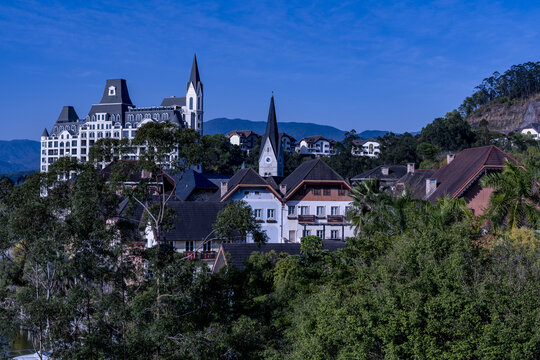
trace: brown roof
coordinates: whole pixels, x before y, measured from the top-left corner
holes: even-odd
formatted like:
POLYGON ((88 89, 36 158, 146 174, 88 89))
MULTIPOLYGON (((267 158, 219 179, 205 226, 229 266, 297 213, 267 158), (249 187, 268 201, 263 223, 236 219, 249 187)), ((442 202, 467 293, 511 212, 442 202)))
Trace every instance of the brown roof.
MULTIPOLYGON (((478 147, 463 150, 455 156, 454 160, 437 170, 430 178, 437 180, 437 187, 435 191, 426 198, 432 202, 439 198, 446 196, 453 198, 457 198, 476 180, 488 170, 502 170, 506 160, 519 164, 515 159, 494 145, 478 147)), ((425 194, 425 183, 423 188, 425 194)))

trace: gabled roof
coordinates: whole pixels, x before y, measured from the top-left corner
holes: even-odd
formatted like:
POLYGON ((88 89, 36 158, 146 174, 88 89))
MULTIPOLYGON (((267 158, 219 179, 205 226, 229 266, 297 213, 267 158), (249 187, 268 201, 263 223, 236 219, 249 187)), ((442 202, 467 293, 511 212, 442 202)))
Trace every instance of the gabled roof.
POLYGON ((302 138, 300 141, 304 141, 312 144, 317 142, 321 140, 323 140, 327 141, 332 144, 335 143, 335 140, 326 138, 322 136, 318 136, 311 136, 302 138))
POLYGON ((133 105, 131 100, 129 94, 127 86, 125 79, 108 79, 106 83, 104 91, 100 104, 120 104, 133 105), (109 88, 114 86, 115 90, 115 95, 109 95, 109 88))
POLYGON ((234 135, 238 135, 240 137, 247 138, 252 135, 256 136, 257 137, 261 137, 258 134, 250 130, 233 130, 224 135, 228 138, 229 138, 234 135))
POLYGON ((298 167, 288 176, 282 181, 280 185, 286 185, 287 190, 286 197, 290 196, 303 181, 320 181, 329 182, 327 181, 343 182, 348 185, 344 178, 340 175, 321 159, 313 159, 303 163, 298 167))
POLYGON ((530 129, 534 129, 536 132, 540 132, 540 123, 530 123, 526 125, 525 125, 520 128, 520 130, 530 129))
POLYGON ((430 178, 437 180, 437 187, 435 191, 426 198, 433 202, 437 199, 446 196, 453 198, 457 198, 477 179, 488 170, 502 170, 506 160, 519 164, 515 159, 494 145, 466 149, 457 154, 453 160, 436 171, 430 178))
POLYGON ((367 143, 369 142, 373 142, 378 143, 375 139, 371 138, 370 138, 366 140, 358 139, 360 140, 353 140, 352 143, 357 146, 362 146, 367 143))
MULTIPOLYGON (((261 146, 265 144, 267 139, 269 139, 272 146, 275 157, 279 160, 280 149, 281 145, 279 141, 279 135, 277 122, 273 95, 272 94, 269 110, 266 129, 265 133, 262 139, 261 146)), ((261 154, 263 154, 263 148, 261 147, 261 154)))
POLYGON ((407 173, 407 167, 403 165, 380 165, 361 174, 355 176, 350 180, 355 181, 363 181, 367 180, 376 179, 383 181, 393 181, 399 179, 407 173), (388 168, 388 175, 383 175, 383 168, 388 168))
MULTIPOLYGON (((277 255, 284 253, 291 255, 298 255, 302 252, 300 250, 301 243, 267 243, 259 246, 258 244, 250 243, 224 243, 221 246, 217 256, 215 264, 220 262, 227 266, 233 266, 240 270, 245 268, 245 262, 254 252, 267 253, 275 251, 277 255), (218 257, 222 257, 219 260, 225 259, 225 261, 218 261, 218 257)), ((346 247, 346 243, 338 241, 327 241, 323 241, 323 250, 333 251, 344 248, 346 247)), ((219 270, 219 266, 213 269, 214 272, 219 270)))
POLYGON ((225 200, 230 196, 239 188, 267 188, 276 195, 276 197, 280 199, 281 197, 270 183, 268 182, 251 168, 245 168, 241 169, 231 177, 227 184, 227 193, 221 198, 221 202, 225 200))
POLYGON ((76 122, 79 118, 73 106, 64 106, 57 120, 57 123, 74 122, 76 122))
POLYGON ((160 106, 185 106, 186 104, 186 98, 184 97, 177 97, 174 96, 170 97, 165 97, 162 101, 161 105, 160 106))
POLYGON ((213 230, 213 226, 216 221, 218 213, 223 209, 226 204, 218 202, 206 202, 176 201, 168 201, 168 207, 176 213, 173 229, 163 231, 163 241, 181 241, 192 240, 196 241, 205 239, 213 230))
POLYGON ((288 137, 289 139, 294 141, 295 143, 297 139, 292 136, 284 132, 280 132, 279 135, 280 139, 284 137, 288 137))
POLYGON ((220 188, 218 186, 209 180, 203 175, 196 171, 190 169, 180 175, 172 177, 177 181, 176 186, 176 197, 185 202, 193 192, 197 190, 203 190, 216 191, 220 188))
POLYGON ((187 89, 189 89, 189 85, 193 83, 194 88, 197 89, 197 86, 200 82, 202 88, 202 82, 201 84, 196 56, 196 54, 194 54, 194 56, 191 71, 190 78, 187 84, 187 89))

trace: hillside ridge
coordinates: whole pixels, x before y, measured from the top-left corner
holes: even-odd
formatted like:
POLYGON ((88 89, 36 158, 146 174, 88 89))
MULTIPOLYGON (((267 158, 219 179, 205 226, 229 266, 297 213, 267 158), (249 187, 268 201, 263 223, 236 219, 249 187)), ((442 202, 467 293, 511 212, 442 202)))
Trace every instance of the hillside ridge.
POLYGON ((481 120, 488 120, 488 127, 491 131, 495 131, 507 134, 518 129, 524 125, 536 122, 540 122, 540 92, 527 98, 521 99, 517 99, 510 101, 503 101, 496 99, 488 103, 481 106, 466 118, 473 129, 479 128, 481 120))

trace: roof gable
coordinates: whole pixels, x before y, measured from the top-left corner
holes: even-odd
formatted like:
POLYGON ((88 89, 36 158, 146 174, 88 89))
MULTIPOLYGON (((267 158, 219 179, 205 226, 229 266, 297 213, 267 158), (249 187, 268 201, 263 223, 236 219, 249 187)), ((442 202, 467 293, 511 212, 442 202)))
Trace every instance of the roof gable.
POLYGON ((221 201, 223 201, 230 197, 236 190, 240 188, 251 187, 256 187, 260 188, 264 187, 271 191, 277 198, 281 200, 281 197, 273 187, 271 183, 268 182, 251 168, 244 168, 239 170, 236 174, 231 177, 227 184, 227 191, 225 195, 221 197, 221 201))
POLYGON ((519 164, 515 159, 494 145, 466 149, 457 154, 453 160, 436 171, 430 178, 437 180, 437 187, 433 193, 428 196, 428 199, 433 200, 446 196, 454 198, 459 197, 468 186, 487 170, 499 170, 503 168, 506 160, 519 164))
POLYGON ((303 181, 329 181, 342 182, 346 183, 345 179, 321 159, 314 159, 303 163, 282 181, 280 185, 286 185, 288 198, 303 181))

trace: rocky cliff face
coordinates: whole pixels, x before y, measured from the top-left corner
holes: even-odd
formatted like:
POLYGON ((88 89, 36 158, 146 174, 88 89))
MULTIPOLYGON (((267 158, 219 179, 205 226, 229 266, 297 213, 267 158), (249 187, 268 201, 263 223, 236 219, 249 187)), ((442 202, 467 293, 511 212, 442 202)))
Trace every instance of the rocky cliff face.
POLYGON ((481 107, 468 117, 466 119, 470 124, 473 129, 479 128, 480 122, 484 119, 488 121, 490 130, 507 134, 527 124, 540 122, 540 93, 534 96, 511 103, 501 103, 493 101, 481 107))

